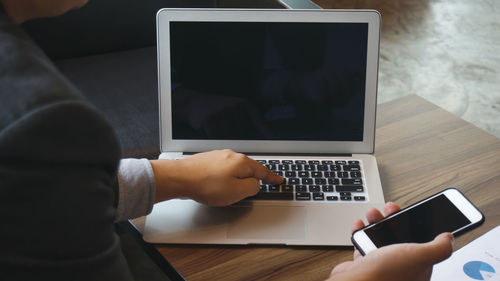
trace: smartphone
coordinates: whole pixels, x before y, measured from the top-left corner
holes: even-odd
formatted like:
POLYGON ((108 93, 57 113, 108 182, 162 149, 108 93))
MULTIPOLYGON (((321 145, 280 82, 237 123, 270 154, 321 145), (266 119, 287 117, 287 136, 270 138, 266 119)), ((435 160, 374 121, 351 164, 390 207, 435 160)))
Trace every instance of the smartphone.
POLYGON ((376 223, 367 226, 353 233, 351 240, 356 248, 364 255, 376 249, 387 245, 399 243, 423 243, 431 241, 439 234, 445 232, 450 232, 456 236, 480 225, 484 222, 484 216, 460 191, 454 188, 449 188, 442 191, 393 214, 376 223))

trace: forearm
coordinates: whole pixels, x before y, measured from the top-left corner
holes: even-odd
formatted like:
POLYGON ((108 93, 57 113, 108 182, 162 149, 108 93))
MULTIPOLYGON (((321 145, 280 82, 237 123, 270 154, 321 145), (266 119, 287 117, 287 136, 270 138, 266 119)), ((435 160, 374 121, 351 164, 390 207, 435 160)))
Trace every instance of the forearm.
POLYGON ((261 164, 256 161, 251 159, 244 155, 230 150, 217 150, 197 154, 177 160, 154 160, 150 161, 156 182, 156 197, 155 201, 159 202, 175 198, 189 198, 203 204, 214 206, 226 206, 237 202, 258 192, 259 188, 259 180, 272 184, 278 184, 283 182, 283 178, 273 173, 261 164))
POLYGON ((184 187, 186 183, 186 175, 182 173, 182 162, 174 160, 158 160, 136 159, 121 159, 118 174, 118 183, 119 189, 118 193, 117 216, 115 221, 119 221, 139 217, 149 214, 152 210, 154 204, 160 202, 176 198, 182 198, 190 196, 184 187))

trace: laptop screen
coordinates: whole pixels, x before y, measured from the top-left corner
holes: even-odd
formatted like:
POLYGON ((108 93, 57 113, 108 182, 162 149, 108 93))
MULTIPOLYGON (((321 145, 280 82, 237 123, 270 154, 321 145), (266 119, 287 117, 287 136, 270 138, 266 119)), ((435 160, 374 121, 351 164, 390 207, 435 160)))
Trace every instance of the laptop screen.
POLYGON ((172 99, 172 139, 203 140, 222 140, 363 141, 368 29, 368 23, 293 23, 271 22, 170 22, 170 44, 172 99))

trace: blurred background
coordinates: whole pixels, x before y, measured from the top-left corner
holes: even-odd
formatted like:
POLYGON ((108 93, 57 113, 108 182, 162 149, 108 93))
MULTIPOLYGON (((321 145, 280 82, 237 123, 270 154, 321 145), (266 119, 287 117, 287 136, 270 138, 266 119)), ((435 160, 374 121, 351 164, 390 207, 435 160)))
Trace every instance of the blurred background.
POLYGON ((405 95, 416 94, 485 130, 500 138, 500 0, 389 0, 385 1, 375 0, 312 0, 322 8, 343 9, 376 9, 382 14, 382 24, 379 72, 378 103, 383 103, 405 95))

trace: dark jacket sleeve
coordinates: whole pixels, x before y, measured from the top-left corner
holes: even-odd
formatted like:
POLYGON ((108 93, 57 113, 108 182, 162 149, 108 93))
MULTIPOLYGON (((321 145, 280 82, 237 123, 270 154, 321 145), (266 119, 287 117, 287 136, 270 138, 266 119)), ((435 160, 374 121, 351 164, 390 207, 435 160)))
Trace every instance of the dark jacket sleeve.
POLYGON ((0 271, 8 275, 1 280, 26 280, 30 279, 43 280, 127 280, 128 270, 120 249, 118 239, 114 232, 113 223, 115 215, 113 188, 115 181, 119 153, 116 141, 111 129, 96 112, 83 102, 65 101, 47 105, 27 114, 3 131, 0 138, 0 213, 2 225, 0 232, 0 271))
POLYGON ((113 221, 116 214, 114 193, 116 186, 116 175, 120 154, 119 144, 112 128, 99 112, 89 105, 31 41, 0 15, 0 262, 0 280, 131 280, 130 273, 120 248, 119 240, 113 229, 113 221))

